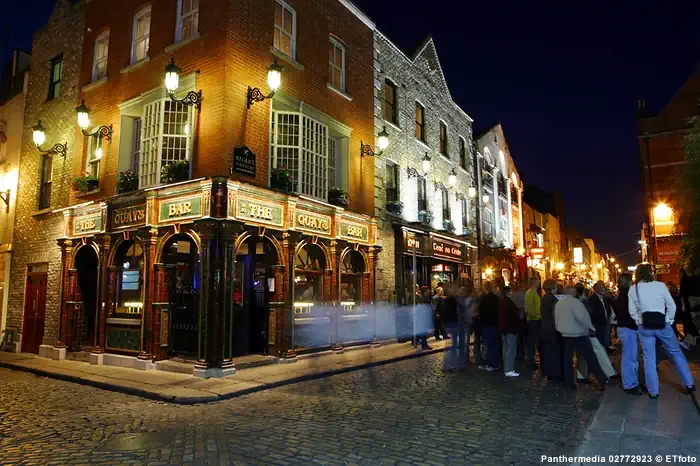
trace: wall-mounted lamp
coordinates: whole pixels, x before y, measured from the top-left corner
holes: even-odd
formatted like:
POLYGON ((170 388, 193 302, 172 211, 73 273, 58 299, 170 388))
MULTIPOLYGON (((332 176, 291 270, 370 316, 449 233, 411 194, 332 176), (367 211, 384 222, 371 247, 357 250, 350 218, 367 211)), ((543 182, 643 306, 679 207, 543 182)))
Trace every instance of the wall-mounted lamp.
POLYGON ((450 172, 448 176, 448 186, 452 188, 456 185, 457 180, 457 176, 456 169, 453 167, 450 172))
POLYGON ((8 189, 5 193, 0 192, 0 200, 2 200, 6 205, 6 212, 9 213, 10 207, 10 197, 11 191, 8 189))
POLYGON ((491 197, 487 194, 484 194, 482 197, 482 202, 485 204, 489 202, 490 198, 491 197))
POLYGON ((276 91, 281 86, 281 74, 283 70, 282 66, 278 64, 276 57, 273 63, 268 68, 268 76, 267 74, 268 85, 270 89, 270 94, 266 97, 259 88, 248 88, 247 101, 247 107, 249 108, 256 102, 260 102, 273 97, 276 91))
POLYGON ((60 144, 60 143, 54 145, 54 146, 47 150, 42 149, 41 146, 46 140, 45 131, 39 119, 38 124, 33 127, 33 141, 35 144, 38 151, 45 154, 57 155, 61 156, 65 158, 67 150, 67 143, 60 144))
POLYGON ((412 167, 408 167, 407 171, 409 179, 413 177, 421 177, 420 173, 416 169, 412 167))
POLYGON ((186 105, 193 106, 198 109, 201 109, 202 94, 202 90, 188 92, 186 96, 182 99, 175 99, 175 93, 179 86, 179 78, 181 70, 175 63, 174 58, 171 58, 171 62, 165 68, 165 86, 172 101, 186 105))
POLYGON ((442 182, 438 181, 437 181, 433 184, 435 184, 435 191, 442 190, 447 191, 448 189, 442 182))
POLYGON ((425 174, 426 174, 430 171, 431 165, 431 159, 427 151, 422 161, 422 167, 425 174))
POLYGON ((470 186, 468 189, 468 197, 472 199, 474 199, 475 198, 477 194, 476 189, 474 186, 470 186))
POLYGON ((88 133, 86 130, 90 124, 89 114, 90 110, 85 104, 84 99, 80 105, 75 109, 77 114, 78 124, 83 134, 88 137, 95 136, 109 140, 111 140, 112 132, 112 125, 107 126, 103 125, 99 126, 93 133, 88 133))
POLYGON ((387 131, 385 126, 378 134, 377 147, 378 145, 379 150, 376 154, 369 144, 364 144, 361 140, 361 156, 381 156, 386 148, 389 146, 389 140, 387 131))

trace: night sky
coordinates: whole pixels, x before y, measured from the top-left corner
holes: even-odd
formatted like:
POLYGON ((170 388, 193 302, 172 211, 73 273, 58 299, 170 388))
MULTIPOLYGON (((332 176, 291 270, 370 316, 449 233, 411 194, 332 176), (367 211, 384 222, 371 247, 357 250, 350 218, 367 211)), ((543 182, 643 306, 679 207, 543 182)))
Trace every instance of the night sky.
MULTIPOLYGON (((605 5, 619 2, 602 2, 579 9, 580 2, 551 2, 556 8, 534 8, 535 3, 515 1, 485 2, 438 0, 421 2, 406 0, 352 0, 376 21, 380 30, 410 55, 425 37, 432 33, 453 98, 475 121, 475 134, 498 121, 502 122, 511 152, 523 180, 546 190, 558 189, 564 195, 566 223, 596 240, 601 250, 618 254, 635 249, 642 219, 642 199, 636 141, 636 101, 643 97, 652 111, 659 111, 693 71, 700 56, 700 1, 666 2, 642 0, 623 2, 634 7, 605 5)), ((9 29, 9 48, 31 48, 31 32, 45 24, 55 0, 2 0, 4 13, 0 19, 0 31, 9 29)), ((633 253, 620 258, 632 264, 636 259, 633 253)))

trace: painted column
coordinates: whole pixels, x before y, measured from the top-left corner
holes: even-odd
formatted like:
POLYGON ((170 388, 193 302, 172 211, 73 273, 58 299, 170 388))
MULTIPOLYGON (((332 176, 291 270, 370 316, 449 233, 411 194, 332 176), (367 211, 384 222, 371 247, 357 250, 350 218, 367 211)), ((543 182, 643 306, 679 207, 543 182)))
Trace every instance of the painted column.
POLYGON ((69 305, 66 303, 69 292, 69 270, 72 263, 73 242, 69 239, 59 239, 58 243, 61 249, 62 263, 61 286, 59 325, 59 333, 57 341, 55 345, 56 348, 66 348, 67 344, 67 322, 69 318, 69 305))
POLYGON ((158 230, 154 228, 149 230, 147 238, 143 243, 144 255, 146 262, 144 266, 144 286, 145 292, 142 317, 141 330, 141 350, 137 358, 146 360, 152 358, 153 326, 153 312, 152 308, 154 300, 154 278, 155 262, 158 237, 158 230))
POLYGON ((512 248, 514 247, 513 232, 512 206, 511 190, 511 186, 512 182, 508 177, 506 182, 507 200, 507 210, 508 232, 508 245, 512 248))
POLYGON ((493 170, 493 202, 494 210, 493 208, 494 218, 494 226, 495 230, 494 235, 494 240, 496 244, 499 244, 500 224, 500 208, 499 203, 500 201, 498 189, 498 168, 494 167, 493 170))
POLYGON ((109 235, 105 235, 98 240, 99 250, 99 262, 98 277, 99 291, 96 303, 97 308, 96 331, 95 333, 96 337, 95 346, 92 352, 97 354, 104 353, 105 345, 106 314, 107 314, 106 304, 107 300, 107 288, 109 281, 109 262, 111 243, 109 235))
POLYGON ((221 333, 221 341, 222 369, 233 368, 233 349, 232 345, 233 325, 233 291, 235 255, 235 244, 241 232, 242 226, 229 222, 225 222, 221 224, 221 250, 224 255, 223 262, 223 269, 221 273, 224 282, 220 289, 220 294, 219 299, 223 315, 221 316, 222 324, 219 333, 221 333))

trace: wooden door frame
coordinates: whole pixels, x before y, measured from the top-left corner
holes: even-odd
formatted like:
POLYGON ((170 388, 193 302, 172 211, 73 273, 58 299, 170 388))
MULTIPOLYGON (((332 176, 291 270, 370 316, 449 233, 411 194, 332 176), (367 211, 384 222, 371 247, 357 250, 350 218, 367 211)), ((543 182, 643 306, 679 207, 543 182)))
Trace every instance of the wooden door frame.
MULTIPOLYGON (((25 352, 25 344, 28 342, 24 335, 26 329, 27 305, 31 297, 29 294, 30 286, 30 279, 34 277, 45 277, 44 306, 44 322, 45 324, 46 302, 46 294, 48 286, 48 271, 46 272, 26 272, 25 287, 25 300, 23 312, 24 312, 23 319, 23 324, 21 340, 21 352, 25 352)), ((43 342, 43 336, 45 329, 41 328, 42 336, 42 340, 39 344, 39 348, 43 342)), ((34 323, 36 323, 36 319, 34 319, 34 323)), ((38 355, 38 348, 37 353, 38 355)))

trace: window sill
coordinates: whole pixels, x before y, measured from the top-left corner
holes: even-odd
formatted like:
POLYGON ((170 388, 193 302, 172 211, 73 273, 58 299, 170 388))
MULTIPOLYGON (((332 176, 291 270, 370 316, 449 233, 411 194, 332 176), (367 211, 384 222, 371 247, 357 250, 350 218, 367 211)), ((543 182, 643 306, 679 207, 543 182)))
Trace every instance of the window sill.
POLYGON ((465 168, 461 166, 459 166, 459 169, 464 172, 464 173, 469 174, 469 171, 465 168))
POLYGON ((451 162, 451 159, 447 156, 441 153, 437 154, 444 159, 449 162, 451 162))
POLYGON ((274 56, 287 63, 296 69, 301 71, 305 69, 304 65, 298 62, 294 59, 286 54, 280 51, 274 47, 270 47, 270 51, 274 56))
POLYGON ((389 126, 393 128, 398 131, 402 132, 403 130, 398 125, 394 123, 389 120, 384 120, 384 123, 389 126))
POLYGON ((170 53, 190 43, 200 39, 199 33, 197 33, 186 39, 183 39, 168 46, 164 49, 166 53, 170 53))
POLYGON ((329 83, 328 82, 327 87, 327 88, 331 90, 344 98, 348 101, 352 101, 353 99, 350 95, 338 89, 329 83))
POLYGON ((85 86, 80 90, 83 92, 89 92, 102 86, 107 83, 109 79, 106 75, 105 77, 104 77, 85 86))
POLYGON ((101 191, 99 187, 95 189, 90 191, 84 192, 80 192, 76 193, 75 197, 78 198, 84 198, 88 197, 101 193, 101 191))
POLYGON ((120 70, 120 74, 126 74, 138 69, 142 67, 147 63, 150 61, 150 56, 148 56, 143 59, 134 63, 131 64, 125 67, 120 70))
POLYGON ((45 215, 52 213, 53 209, 49 207, 44 209, 32 212, 31 216, 33 217, 37 217, 45 215))
POLYGON ((423 141, 417 138, 414 140, 420 145, 429 150, 431 150, 430 146, 429 146, 423 141))

